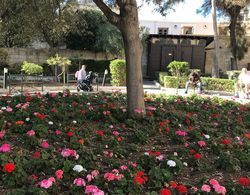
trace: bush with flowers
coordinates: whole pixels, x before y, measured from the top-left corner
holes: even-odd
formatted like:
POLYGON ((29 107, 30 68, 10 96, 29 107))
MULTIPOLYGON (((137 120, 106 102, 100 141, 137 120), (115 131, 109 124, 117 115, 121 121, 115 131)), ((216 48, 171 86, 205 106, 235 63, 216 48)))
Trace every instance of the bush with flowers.
POLYGON ((72 94, 66 92, 56 94, 52 93, 44 95, 37 93, 33 95, 27 94, 11 97, 0 97, 0 194, 85 194, 92 195, 115 194, 162 194, 250 194, 250 181, 250 130, 250 105, 242 105, 231 101, 227 101, 216 98, 209 99, 193 96, 186 99, 178 96, 145 96, 146 116, 142 119, 133 119, 127 118, 126 100, 125 96, 119 93, 82 94, 72 94))

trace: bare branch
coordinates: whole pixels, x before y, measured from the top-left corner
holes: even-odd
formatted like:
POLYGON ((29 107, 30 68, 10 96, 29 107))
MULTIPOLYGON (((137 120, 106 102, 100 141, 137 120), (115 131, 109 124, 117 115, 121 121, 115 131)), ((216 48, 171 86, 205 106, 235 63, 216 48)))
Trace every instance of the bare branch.
POLYGON ((116 26, 118 25, 120 20, 120 16, 111 10, 103 1, 104 0, 93 0, 94 2, 104 14, 106 16, 110 23, 114 24, 116 26))

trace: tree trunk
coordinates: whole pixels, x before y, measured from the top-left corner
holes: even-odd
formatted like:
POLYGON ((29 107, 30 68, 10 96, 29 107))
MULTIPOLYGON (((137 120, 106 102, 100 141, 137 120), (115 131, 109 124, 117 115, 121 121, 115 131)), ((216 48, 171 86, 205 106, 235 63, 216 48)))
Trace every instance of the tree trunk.
POLYGON ((118 27, 122 34, 124 43, 126 63, 126 73, 127 95, 128 113, 130 117, 143 117, 145 113, 144 95, 143 86, 142 73, 141 62, 142 52, 142 48, 139 36, 139 32, 138 9, 136 0, 117 0, 117 3, 120 9, 120 15, 114 12, 101 0, 93 0, 96 4, 106 16, 110 23, 118 27))
POLYGON ((142 51, 142 46, 139 37, 139 25, 138 21, 137 8, 131 9, 131 10, 127 17, 121 21, 121 30, 123 38, 125 51, 126 63, 126 76, 127 92, 127 96, 128 112, 130 116, 138 115, 143 116, 145 111, 144 100, 143 82, 142 75, 141 61, 142 51))
POLYGON ((214 53, 213 60, 212 73, 212 77, 219 78, 219 48, 218 29, 217 31, 217 22, 216 7, 215 0, 212 0, 212 13, 213 23, 214 39, 214 53))
POLYGON ((234 13, 230 15, 230 23, 229 27, 230 33, 230 41, 231 51, 233 56, 232 63, 232 69, 236 70, 238 69, 237 62, 237 49, 236 32, 236 27, 238 14, 234 12, 234 13))

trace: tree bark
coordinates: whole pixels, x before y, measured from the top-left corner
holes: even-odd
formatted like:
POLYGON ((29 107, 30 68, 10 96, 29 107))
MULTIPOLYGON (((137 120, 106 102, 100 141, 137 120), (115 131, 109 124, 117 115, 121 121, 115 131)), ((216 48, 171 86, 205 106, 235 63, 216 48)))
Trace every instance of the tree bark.
POLYGON ((143 86, 142 71, 141 64, 142 48, 139 36, 139 29, 138 10, 136 0, 129 0, 117 1, 120 8, 120 13, 119 15, 115 13, 101 0, 93 0, 105 15, 109 21, 109 22, 118 27, 122 34, 124 45, 125 50, 126 66, 126 75, 127 93, 127 97, 128 113, 130 117, 143 117, 145 113, 144 95, 143 86))
POLYGON ((212 73, 212 77, 218 78, 219 76, 219 41, 218 37, 217 22, 216 7, 215 0, 212 0, 212 13, 213 23, 214 39, 214 53, 213 60, 212 73))

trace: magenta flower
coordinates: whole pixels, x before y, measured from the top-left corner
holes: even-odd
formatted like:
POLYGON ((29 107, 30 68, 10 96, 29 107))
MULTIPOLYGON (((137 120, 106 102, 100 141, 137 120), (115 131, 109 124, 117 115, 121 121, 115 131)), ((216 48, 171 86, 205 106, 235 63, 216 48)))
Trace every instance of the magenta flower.
POLYGON ((85 179, 80 178, 76 178, 73 183, 74 184, 77 186, 85 186, 86 184, 84 180, 85 179))
POLYGON ((108 181, 112 181, 116 179, 116 178, 115 174, 111 173, 105 173, 104 176, 104 178, 108 180, 108 181))
POLYGON ((200 147, 202 147, 206 146, 206 145, 205 141, 199 141, 197 142, 200 147))
POLYGON ((41 144, 41 147, 46 148, 46 149, 49 148, 49 145, 47 141, 45 140, 43 140, 41 144))
POLYGON ((97 186, 91 185, 87 185, 89 186, 86 186, 85 190, 85 194, 98 195, 104 195, 104 192, 100 190, 97 186))
POLYGON ((92 181, 93 177, 91 174, 88 174, 86 177, 86 178, 88 182, 92 181))
POLYGON ((176 131, 176 135, 183 136, 187 136, 187 132, 181 130, 177 130, 179 131, 176 131))
POLYGON ((0 148, 0 152, 6 153, 4 152, 10 152, 10 145, 8 144, 3 144, 0 148))

